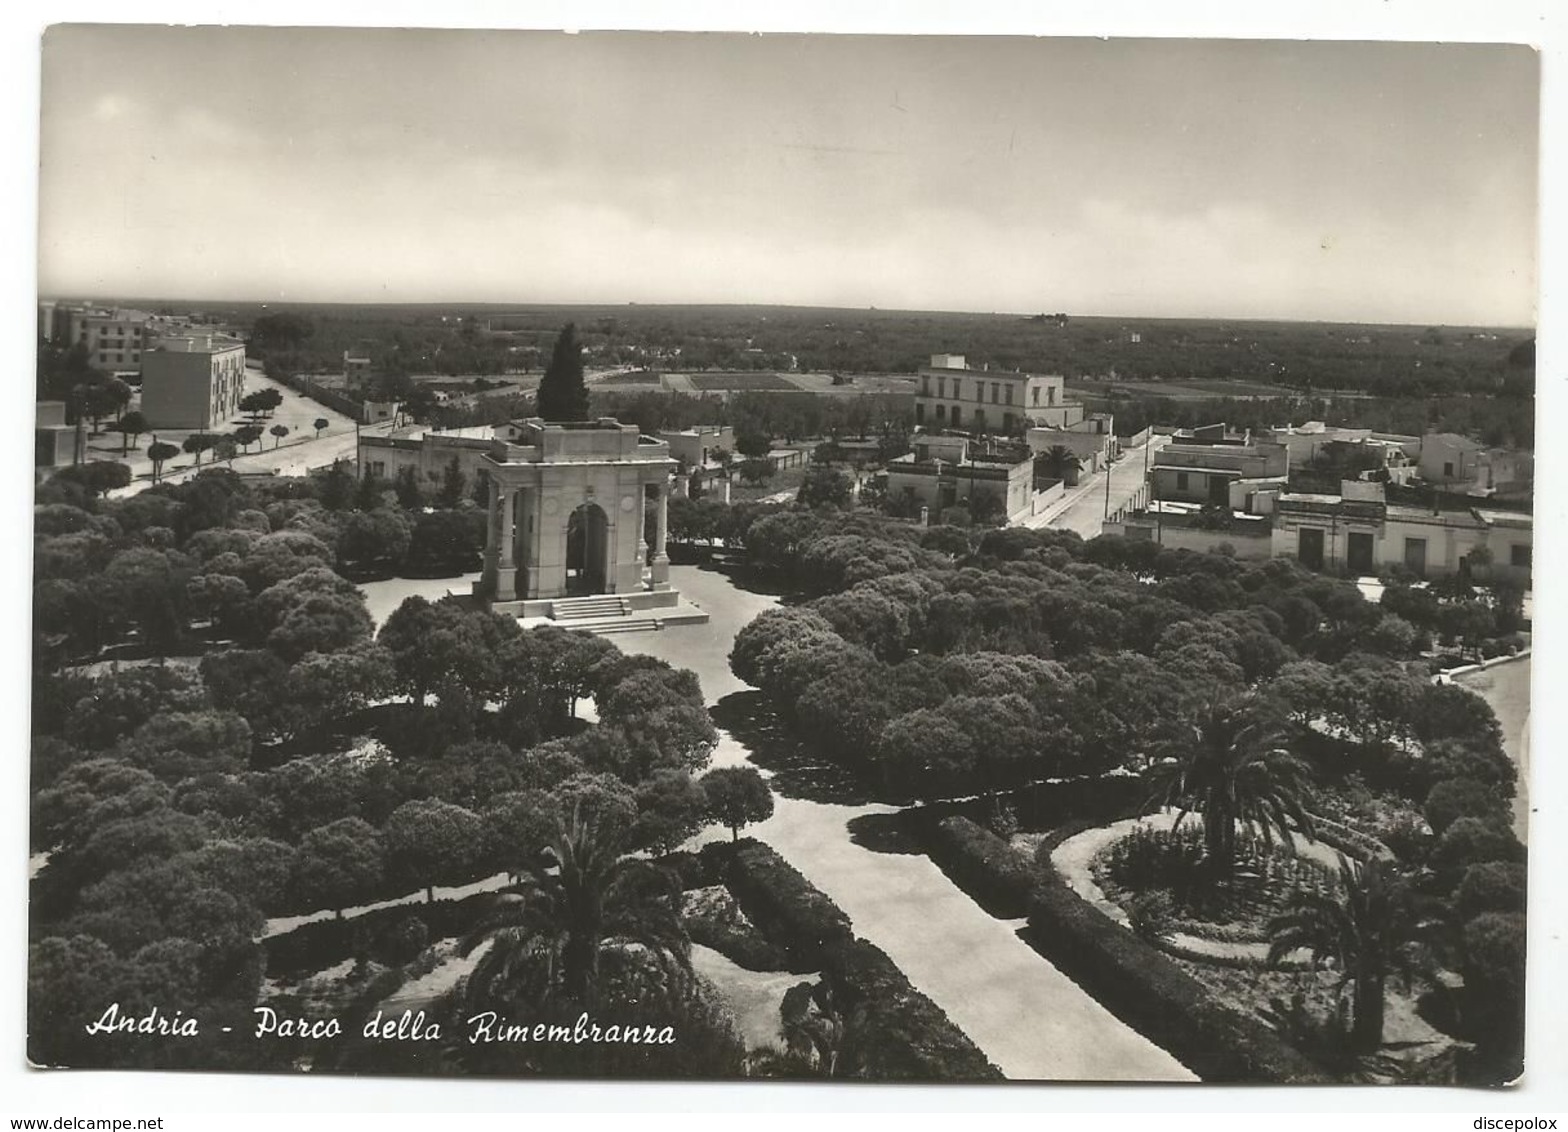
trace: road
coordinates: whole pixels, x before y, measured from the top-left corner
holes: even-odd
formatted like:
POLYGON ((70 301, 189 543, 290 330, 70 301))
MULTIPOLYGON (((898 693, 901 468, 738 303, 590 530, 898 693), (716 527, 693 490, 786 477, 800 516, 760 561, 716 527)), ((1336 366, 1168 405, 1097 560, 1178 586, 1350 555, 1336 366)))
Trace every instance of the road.
MULTIPOLYGON (((1195 1076, 1166 1052, 1120 1021, 1017 936, 1021 923, 993 918, 959 889, 924 854, 874 849, 853 837, 848 823, 857 818, 896 812, 881 804, 845 805, 793 797, 775 788, 775 814, 746 832, 771 845, 850 916, 856 933, 886 951, 916 988, 933 1000, 1009 1078, 1030 1080, 1191 1081, 1195 1076)), ((727 655, 737 631, 778 599, 739 590, 717 571, 689 566, 672 567, 671 580, 683 596, 711 614, 709 623, 608 638, 628 652, 651 654, 697 673, 709 705, 748 688, 729 671, 727 655)), ((750 750, 723 729, 713 765, 750 765, 750 750)), ((714 827, 708 837, 728 837, 728 832, 714 827)))
MULTIPOLYGON (((1068 490, 1066 496, 1038 514, 1022 520, 1018 525, 1037 529, 1045 527, 1075 531, 1086 540, 1098 536, 1106 513, 1105 472, 1100 472, 1085 478, 1076 486, 1068 490)), ((1111 484, 1109 512, 1113 514, 1130 500, 1144 484, 1146 453, 1149 458, 1169 441, 1169 436, 1154 436, 1143 446, 1124 450, 1121 457, 1110 469, 1111 484)))
MULTIPOLYGON (((281 406, 270 416, 256 422, 265 430, 280 424, 291 431, 281 443, 267 432, 249 454, 236 456, 231 466, 237 472, 298 476, 341 460, 355 461, 359 433, 384 435, 390 431, 390 422, 363 426, 357 431, 353 419, 272 380, 255 369, 247 369, 246 392, 275 388, 284 396, 281 406), (329 423, 317 438, 313 423, 320 418, 329 423)), ((130 465, 136 480, 110 497, 124 498, 152 487, 151 466, 144 453, 152 438, 150 434, 139 441, 140 452, 121 457, 118 439, 98 438, 90 445, 94 458, 119 460, 130 465)), ((192 456, 183 454, 165 464, 162 482, 179 482, 196 474, 192 456)), ((158 439, 179 445, 191 430, 158 430, 158 439)), ((233 426, 250 422, 243 415, 217 431, 230 431, 233 426)), ((203 459, 202 468, 213 466, 210 452, 203 459)))

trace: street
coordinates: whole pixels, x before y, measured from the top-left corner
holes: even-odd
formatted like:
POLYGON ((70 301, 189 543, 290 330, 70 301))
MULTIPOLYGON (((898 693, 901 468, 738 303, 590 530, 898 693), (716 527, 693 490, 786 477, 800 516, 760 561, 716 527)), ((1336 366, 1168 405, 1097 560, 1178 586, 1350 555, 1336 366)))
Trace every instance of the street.
MULTIPOLYGON (((1075 531, 1086 540, 1098 536, 1107 512, 1105 478, 1107 473, 1101 472, 1084 478, 1078 485, 1068 490, 1066 496, 1039 513, 1020 521, 1017 525, 1034 529, 1049 528, 1075 531)), ((1149 458, 1169 441, 1169 436, 1153 436, 1144 446, 1124 450, 1120 459, 1110 467, 1110 494, 1109 513, 1114 514, 1136 494, 1145 481, 1146 454, 1149 458)))
MULTIPOLYGON (((246 393, 276 388, 284 399, 273 415, 255 421, 264 429, 262 439, 252 446, 250 453, 238 455, 229 465, 235 472, 303 475, 312 469, 325 467, 340 459, 350 461, 356 458, 357 436, 355 422, 349 417, 272 380, 253 367, 246 372, 246 393), (291 430, 281 442, 265 431, 279 424, 291 430), (320 418, 329 422, 318 438, 313 423, 320 418)), ((130 486, 110 494, 112 498, 125 498, 153 486, 151 462, 145 453, 154 438, 179 446, 192 430, 159 430, 140 437, 136 448, 122 457, 120 436, 111 433, 89 441, 90 458, 115 460, 129 464, 134 478, 130 486)), ((178 482, 197 473, 193 456, 183 453, 165 464, 160 482, 178 482)), ((386 434, 392 426, 388 422, 360 427, 359 432, 386 434)), ((225 432, 250 420, 242 416, 212 431, 225 432)), ((202 469, 214 465, 216 458, 209 452, 202 457, 202 469)))

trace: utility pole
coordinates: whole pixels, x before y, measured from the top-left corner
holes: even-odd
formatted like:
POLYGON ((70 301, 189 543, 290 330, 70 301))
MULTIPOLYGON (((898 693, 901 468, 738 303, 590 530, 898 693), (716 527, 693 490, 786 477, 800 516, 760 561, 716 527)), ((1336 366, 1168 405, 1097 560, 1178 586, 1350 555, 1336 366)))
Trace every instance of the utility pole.
POLYGON ((1109 521, 1111 490, 1112 467, 1109 456, 1109 447, 1105 448, 1106 460, 1105 471, 1106 483, 1104 513, 1104 520, 1109 521))

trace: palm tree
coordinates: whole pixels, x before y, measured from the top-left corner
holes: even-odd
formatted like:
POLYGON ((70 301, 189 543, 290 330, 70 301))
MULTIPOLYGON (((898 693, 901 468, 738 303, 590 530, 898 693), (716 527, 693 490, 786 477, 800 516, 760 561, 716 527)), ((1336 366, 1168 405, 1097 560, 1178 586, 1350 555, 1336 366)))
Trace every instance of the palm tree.
POLYGON ((1302 804, 1308 792, 1309 768, 1305 762, 1277 745, 1285 731, 1280 721, 1260 715, 1260 702, 1251 696, 1221 704, 1210 704, 1195 716, 1177 724, 1175 734, 1165 745, 1171 756, 1146 771, 1152 785, 1146 808, 1177 808, 1176 826, 1195 809, 1203 824, 1207 862, 1224 877, 1234 869, 1239 826, 1258 828, 1266 845, 1272 847, 1276 832, 1283 843, 1293 848, 1295 829, 1313 838, 1312 820, 1302 804))
POLYGON ((536 1005, 560 994, 578 1004, 592 1003, 597 989, 600 953, 606 944, 637 945, 689 972, 689 941, 679 924, 679 885, 668 872, 643 860, 623 857, 624 833, 584 817, 579 806, 562 822, 552 843, 545 848, 543 861, 527 869, 520 893, 499 899, 492 915, 462 942, 461 953, 468 956, 487 940, 493 943, 469 977, 467 993, 477 1002, 491 1003, 520 995, 536 1005))
POLYGON ((1035 463, 1037 474, 1066 483, 1074 482, 1082 467, 1081 459, 1064 445, 1054 445, 1037 455, 1035 463))
POLYGON ((1273 966, 1296 950, 1307 949, 1314 967, 1330 962, 1341 971, 1341 987, 1348 983, 1353 989, 1351 1044, 1358 1053, 1374 1052, 1382 1043, 1385 1008, 1384 986, 1390 974, 1398 974, 1408 989, 1415 970, 1428 964, 1439 926, 1436 917, 1427 915, 1424 903, 1386 861, 1374 858, 1355 865, 1340 854, 1338 892, 1333 895, 1301 890, 1293 896, 1287 911, 1269 922, 1270 947, 1267 961, 1273 966))

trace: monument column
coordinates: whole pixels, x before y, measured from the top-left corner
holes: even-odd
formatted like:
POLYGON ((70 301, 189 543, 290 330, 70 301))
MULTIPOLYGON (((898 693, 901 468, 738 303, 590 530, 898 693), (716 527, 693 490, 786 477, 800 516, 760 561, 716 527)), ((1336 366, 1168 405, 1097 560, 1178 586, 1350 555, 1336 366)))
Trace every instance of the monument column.
POLYGON ((499 485, 497 492, 498 520, 498 551, 496 600, 507 601, 516 599, 515 533, 514 522, 515 489, 507 485, 499 485))
POLYGON ((669 486, 667 482, 658 487, 658 508, 653 558, 651 564, 651 577, 653 589, 669 589, 669 561, 666 548, 669 486))

